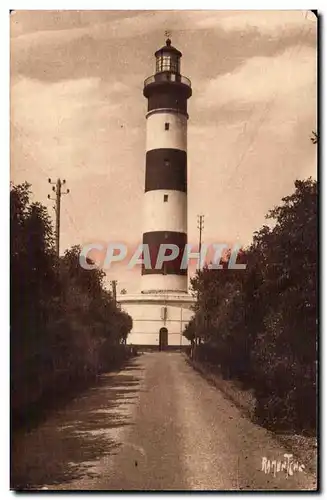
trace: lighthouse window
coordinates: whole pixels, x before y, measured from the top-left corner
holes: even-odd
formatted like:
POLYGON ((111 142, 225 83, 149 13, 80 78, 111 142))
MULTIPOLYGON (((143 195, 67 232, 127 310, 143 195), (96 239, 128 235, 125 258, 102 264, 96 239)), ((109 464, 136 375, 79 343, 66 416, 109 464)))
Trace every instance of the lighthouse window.
POLYGON ((169 126, 170 124, 166 122, 165 125, 165 130, 168 131, 169 130, 169 126))
POLYGON ((170 165, 170 161, 167 159, 165 159, 164 162, 165 167, 169 167, 170 165))
POLYGON ((164 194, 164 202, 168 202, 168 195, 166 194, 164 194))
POLYGON ((156 63, 156 72, 161 72, 162 70, 162 58, 157 58, 156 63))
POLYGON ((171 68, 171 60, 169 56, 163 56, 162 61, 162 71, 169 71, 171 68))

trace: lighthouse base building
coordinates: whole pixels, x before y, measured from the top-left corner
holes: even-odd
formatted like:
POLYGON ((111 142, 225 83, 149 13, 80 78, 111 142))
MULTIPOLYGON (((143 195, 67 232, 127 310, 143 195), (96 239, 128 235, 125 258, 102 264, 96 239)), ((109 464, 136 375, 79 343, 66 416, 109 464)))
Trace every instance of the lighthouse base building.
POLYGON ((133 328, 128 337, 128 343, 135 345, 156 346, 162 349, 187 345, 187 339, 182 335, 185 327, 193 315, 192 306, 194 299, 188 292, 187 266, 183 260, 187 246, 187 124, 188 120, 187 103, 192 94, 191 83, 189 79, 181 75, 180 66, 181 52, 171 46, 171 41, 167 38, 166 45, 155 52, 156 64, 156 73, 145 80, 143 93, 147 100, 146 127, 146 156, 143 231, 143 258, 141 284, 141 293, 136 295, 123 295, 118 298, 122 308, 132 316, 133 328))
POLYGON ((189 341, 183 336, 183 331, 193 315, 191 307, 194 302, 194 298, 186 293, 184 294, 146 294, 122 295, 118 299, 122 307, 133 319, 133 329, 129 334, 127 340, 128 344, 151 347, 156 346, 160 349, 174 348, 189 345, 189 341))

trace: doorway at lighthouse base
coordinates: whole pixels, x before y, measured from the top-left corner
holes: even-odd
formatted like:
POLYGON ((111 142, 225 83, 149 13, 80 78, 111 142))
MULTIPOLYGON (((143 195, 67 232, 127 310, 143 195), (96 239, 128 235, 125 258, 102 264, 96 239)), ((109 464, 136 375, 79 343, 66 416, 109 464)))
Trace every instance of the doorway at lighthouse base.
POLYGON ((146 294, 122 295, 118 297, 118 301, 121 305, 122 310, 126 311, 133 319, 133 327, 127 338, 127 343, 137 346, 157 346, 159 350, 164 350, 175 347, 180 347, 189 345, 189 341, 183 336, 183 332, 194 313, 191 308, 194 303, 194 298, 186 293, 184 294, 161 294, 146 294))

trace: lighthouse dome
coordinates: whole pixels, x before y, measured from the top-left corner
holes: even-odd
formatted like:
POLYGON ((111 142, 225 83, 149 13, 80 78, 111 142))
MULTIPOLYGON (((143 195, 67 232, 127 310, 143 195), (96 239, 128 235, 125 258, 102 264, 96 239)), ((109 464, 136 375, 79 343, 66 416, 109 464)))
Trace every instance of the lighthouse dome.
POLYGON ((173 54, 179 58, 182 57, 182 53, 177 49, 173 46, 171 45, 171 41, 169 37, 168 39, 167 37, 166 44, 155 52, 155 57, 162 55, 162 52, 173 54))

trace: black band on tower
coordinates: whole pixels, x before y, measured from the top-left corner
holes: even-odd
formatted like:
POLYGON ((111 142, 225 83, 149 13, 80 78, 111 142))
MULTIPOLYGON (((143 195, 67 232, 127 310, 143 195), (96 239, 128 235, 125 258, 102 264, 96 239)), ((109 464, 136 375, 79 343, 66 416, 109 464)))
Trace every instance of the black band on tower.
POLYGON ((169 231, 151 231, 143 234, 143 244, 148 244, 151 264, 151 269, 146 269, 142 264, 142 275, 151 274, 171 274, 184 276, 187 275, 187 269, 181 269, 181 265, 185 247, 187 243, 187 235, 184 233, 169 231), (175 259, 164 263, 161 269, 155 269, 158 254, 161 244, 175 244, 179 249, 179 254, 175 259))
POLYGON ((177 92, 173 94, 170 90, 169 92, 159 92, 152 95, 148 98, 148 111, 156 109, 168 108, 176 110, 187 114, 187 98, 182 94, 177 92))
POLYGON ((174 149, 162 148, 147 151, 146 156, 145 192, 153 190, 164 189, 175 190, 187 193, 187 155, 185 151, 174 149))
POLYGON ((148 111, 155 109, 169 108, 179 110, 186 114, 187 114, 187 99, 192 95, 192 91, 189 80, 178 74, 172 74, 168 71, 158 73, 146 80, 143 93, 148 100, 148 111))

